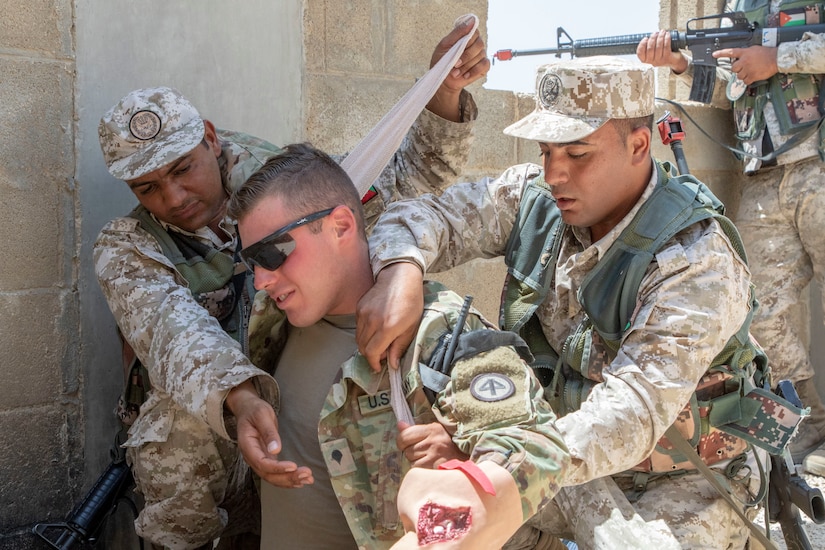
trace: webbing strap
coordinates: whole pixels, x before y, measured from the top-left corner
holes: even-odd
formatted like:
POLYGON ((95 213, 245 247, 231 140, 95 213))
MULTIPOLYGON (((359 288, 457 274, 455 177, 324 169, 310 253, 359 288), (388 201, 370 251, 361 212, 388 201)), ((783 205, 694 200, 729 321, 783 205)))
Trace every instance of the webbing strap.
POLYGON ((391 406, 398 421, 404 422, 409 425, 414 425, 415 421, 410 408, 406 401, 403 389, 403 381, 400 369, 388 367, 391 390, 391 406))
POLYGON ((744 513, 727 488, 723 486, 712 470, 703 462, 694 449, 673 424, 666 430, 665 435, 675 448, 690 460, 693 464, 706 478, 709 482, 726 501, 740 518, 742 519, 753 535, 766 549, 778 550, 777 545, 766 536, 744 513))
POLYGON ((473 29, 460 40, 423 76, 412 87, 353 149, 341 164, 354 183, 359 192, 359 196, 363 196, 373 184, 402 142, 408 130, 455 65, 469 40, 478 26, 478 17, 472 13, 457 18, 455 27, 472 17, 473 29))

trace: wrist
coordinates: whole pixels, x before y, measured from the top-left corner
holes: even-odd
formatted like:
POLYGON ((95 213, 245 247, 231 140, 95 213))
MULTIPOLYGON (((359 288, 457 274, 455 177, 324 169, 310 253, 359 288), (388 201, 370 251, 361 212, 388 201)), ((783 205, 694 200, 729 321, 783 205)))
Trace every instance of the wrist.
POLYGON ((676 75, 680 75, 684 73, 688 69, 689 65, 687 58, 683 55, 679 53, 679 57, 678 61, 671 65, 671 72, 676 75))
POLYGON ((496 493, 494 484, 484 471, 480 467, 470 460, 463 460, 453 459, 439 465, 437 468, 440 470, 458 470, 464 474, 485 492, 495 497, 496 493))
POLYGON ((261 398, 255 386, 251 380, 247 380, 230 390, 225 399, 224 404, 225 409, 229 410, 233 415, 238 416, 245 403, 248 403, 250 399, 259 400, 261 398))
POLYGON ((385 266, 376 274, 376 282, 380 279, 392 280, 413 278, 420 279, 423 284, 424 271, 418 263, 405 260, 399 260, 385 266))
POLYGON ((455 90, 446 88, 442 85, 431 99, 426 106, 427 110, 447 120, 454 122, 461 122, 462 115, 460 103, 461 89, 455 90))

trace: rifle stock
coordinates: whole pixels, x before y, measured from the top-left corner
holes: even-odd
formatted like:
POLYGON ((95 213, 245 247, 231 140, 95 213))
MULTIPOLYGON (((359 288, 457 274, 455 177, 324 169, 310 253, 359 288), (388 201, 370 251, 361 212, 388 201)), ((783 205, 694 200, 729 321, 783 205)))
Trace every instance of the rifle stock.
MULTIPOLYGON (((126 428, 122 427, 116 435, 110 452, 111 462, 98 478, 84 498, 72 511, 63 523, 38 523, 31 530, 53 548, 59 550, 72 550, 79 545, 96 543, 108 518, 117 508, 120 501, 125 501, 130 507, 135 517, 137 517, 137 510, 134 502, 126 495, 134 485, 134 479, 130 468, 125 459, 125 451, 121 445, 126 436, 126 428)), ((143 548, 143 542, 140 538, 140 548, 143 548)))
MULTIPOLYGON (((800 40, 806 32, 825 33, 825 24, 802 25, 773 28, 763 28, 757 23, 750 23, 743 12, 734 12, 689 19, 685 31, 670 30, 672 51, 690 50, 695 68, 694 81, 689 99, 710 104, 715 85, 715 71, 718 61, 712 54, 717 51, 730 48, 744 48, 757 45, 774 47, 781 43, 800 40), (711 28, 698 28, 697 23, 703 25, 709 21, 719 21, 719 26, 711 28)), ((582 57, 600 55, 635 55, 638 44, 652 33, 645 33, 575 40, 561 27, 557 27, 557 48, 534 50, 498 50, 492 58, 502 61, 525 55, 554 55, 558 58, 567 53, 572 57, 582 57)))
POLYGON ((101 475, 84 499, 73 511, 64 523, 47 524, 41 523, 34 526, 33 532, 57 550, 70 550, 81 544, 95 542, 106 520, 114 510, 119 500, 125 497, 127 491, 133 484, 130 467, 124 461, 113 461, 101 475))
MULTIPOLYGON (((768 513, 770 521, 779 523, 788 550, 811 550, 811 545, 801 519, 800 510, 817 524, 825 523, 825 502, 819 488, 811 488, 797 472, 787 447, 782 455, 771 455, 771 468, 769 484, 768 513)), ((778 383, 775 393, 798 406, 802 405, 791 381, 783 380, 778 383)))

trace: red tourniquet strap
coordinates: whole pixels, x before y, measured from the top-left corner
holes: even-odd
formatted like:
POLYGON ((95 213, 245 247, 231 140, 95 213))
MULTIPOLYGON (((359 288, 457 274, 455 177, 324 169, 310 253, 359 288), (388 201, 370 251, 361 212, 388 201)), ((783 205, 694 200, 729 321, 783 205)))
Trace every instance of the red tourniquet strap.
POLYGON ((472 461, 461 461, 456 459, 452 459, 438 466, 438 470, 460 470, 471 479, 475 481, 486 493, 495 496, 496 492, 492 483, 485 473, 472 461))

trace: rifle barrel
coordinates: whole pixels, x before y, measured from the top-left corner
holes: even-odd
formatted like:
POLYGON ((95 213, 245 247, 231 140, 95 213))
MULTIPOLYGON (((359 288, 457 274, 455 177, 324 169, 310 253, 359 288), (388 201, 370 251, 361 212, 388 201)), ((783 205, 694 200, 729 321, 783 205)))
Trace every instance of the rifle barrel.
POLYGON ((620 55, 631 55, 636 53, 636 49, 639 43, 645 38, 649 37, 651 33, 640 33, 638 34, 622 35, 610 37, 603 37, 583 39, 573 41, 572 46, 572 52, 573 56, 620 55))
MULTIPOLYGON (((556 48, 528 50, 498 50, 494 56, 498 60, 505 61, 517 56, 540 55, 555 55, 559 57, 563 54, 569 54, 573 57, 583 57, 601 55, 631 55, 636 53, 636 48, 642 39, 649 37, 651 33, 638 33, 633 34, 604 37, 588 38, 562 43, 556 48)), ((673 43, 675 52, 679 39, 677 31, 673 31, 673 43)))

